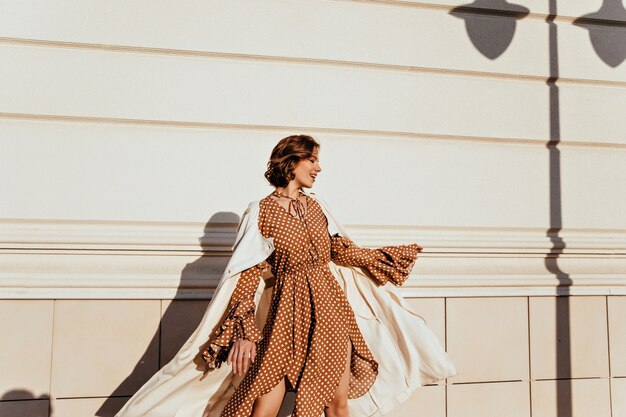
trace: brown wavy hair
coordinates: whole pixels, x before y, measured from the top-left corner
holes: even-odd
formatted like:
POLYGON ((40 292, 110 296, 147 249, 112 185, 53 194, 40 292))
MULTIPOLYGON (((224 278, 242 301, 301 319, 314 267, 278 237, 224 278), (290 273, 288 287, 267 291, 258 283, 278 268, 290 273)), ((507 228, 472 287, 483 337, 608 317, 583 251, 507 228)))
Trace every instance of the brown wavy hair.
POLYGON ((270 158, 267 164, 267 169, 264 175, 271 185, 278 187, 285 187, 295 177, 293 170, 299 161, 310 157, 315 149, 320 147, 319 143, 312 137, 308 135, 301 134, 299 135, 292 135, 281 139, 271 152, 270 158))

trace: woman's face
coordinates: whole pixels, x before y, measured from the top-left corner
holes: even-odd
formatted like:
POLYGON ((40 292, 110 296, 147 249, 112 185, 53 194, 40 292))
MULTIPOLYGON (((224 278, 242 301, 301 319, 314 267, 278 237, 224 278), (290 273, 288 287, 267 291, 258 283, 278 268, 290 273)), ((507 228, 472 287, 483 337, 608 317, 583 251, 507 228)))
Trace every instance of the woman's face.
POLYGON ((296 181, 296 186, 310 188, 312 187, 317 175, 321 170, 318 157, 319 153, 319 148, 314 148, 311 156, 307 158, 300 160, 292 172, 296 176, 292 181, 296 181))

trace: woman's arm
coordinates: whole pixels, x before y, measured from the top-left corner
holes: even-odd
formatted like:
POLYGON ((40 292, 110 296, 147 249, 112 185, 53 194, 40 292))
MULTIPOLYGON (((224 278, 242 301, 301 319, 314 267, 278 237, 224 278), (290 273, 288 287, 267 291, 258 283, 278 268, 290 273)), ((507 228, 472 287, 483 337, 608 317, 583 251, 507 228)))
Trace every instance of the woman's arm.
POLYGON ((401 286, 408 277, 417 258, 418 253, 422 251, 422 247, 415 243, 405 245, 385 246, 375 249, 360 247, 351 240, 337 233, 329 237, 331 240, 331 260, 339 264, 362 267, 368 270, 379 285, 383 285, 390 281, 397 286, 401 286))
MULTIPOLYGON (((256 351, 256 343, 263 337, 255 322, 255 309, 254 296, 262 276, 266 269, 270 268, 270 264, 266 260, 241 272, 239 279, 231 297, 228 315, 210 338, 210 343, 201 355, 211 370, 220 366, 226 359, 230 364, 232 357, 231 351, 234 344, 242 339, 253 344, 239 343, 238 348, 243 346, 250 348, 244 353, 249 353, 252 360, 256 351)), ((236 366, 233 361, 233 368, 235 372, 242 369, 239 362, 236 366)), ((247 371, 247 363, 248 357, 244 357, 246 368, 247 371)))

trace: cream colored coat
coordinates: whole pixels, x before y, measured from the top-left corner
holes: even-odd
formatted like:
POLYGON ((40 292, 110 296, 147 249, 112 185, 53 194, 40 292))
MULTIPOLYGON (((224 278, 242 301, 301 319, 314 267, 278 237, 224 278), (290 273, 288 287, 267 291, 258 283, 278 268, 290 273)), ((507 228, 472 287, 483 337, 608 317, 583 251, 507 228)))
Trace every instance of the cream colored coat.
MULTIPOLYGON (((449 359, 439 341, 424 319, 411 309, 393 284, 378 286, 361 267, 343 266, 330 261, 330 269, 343 289, 355 313, 358 325, 368 346, 379 365, 379 373, 375 382, 365 395, 348 401, 350 417, 373 417, 388 413, 419 387, 458 374, 455 366, 449 359)), ((232 256, 198 327, 172 360, 151 377, 122 408, 116 417, 218 417, 243 376, 233 375, 232 367, 225 362, 212 372, 204 373, 204 364, 199 355, 206 345, 208 337, 222 321, 241 272, 266 259, 274 250, 273 238, 264 238, 258 227, 259 200, 250 203, 239 224, 232 256)), ((269 307, 273 280, 263 278, 255 294, 257 309, 257 323, 262 329, 269 307)), ((315 195, 307 194, 320 204, 328 220, 330 235, 337 233, 350 238, 341 225, 336 221, 325 202, 315 195)))

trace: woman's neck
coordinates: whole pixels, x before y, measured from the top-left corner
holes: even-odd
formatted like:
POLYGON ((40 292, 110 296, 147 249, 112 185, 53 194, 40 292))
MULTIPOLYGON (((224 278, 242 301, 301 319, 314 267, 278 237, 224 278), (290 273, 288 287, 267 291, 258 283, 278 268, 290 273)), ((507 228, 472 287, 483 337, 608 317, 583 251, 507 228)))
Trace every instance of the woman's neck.
POLYGON ((291 198, 294 199, 299 198, 300 194, 300 190, 297 186, 289 184, 287 187, 276 187, 276 190, 278 193, 291 198))

